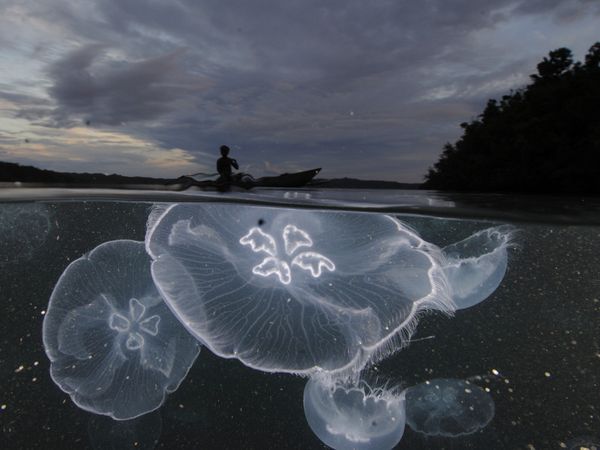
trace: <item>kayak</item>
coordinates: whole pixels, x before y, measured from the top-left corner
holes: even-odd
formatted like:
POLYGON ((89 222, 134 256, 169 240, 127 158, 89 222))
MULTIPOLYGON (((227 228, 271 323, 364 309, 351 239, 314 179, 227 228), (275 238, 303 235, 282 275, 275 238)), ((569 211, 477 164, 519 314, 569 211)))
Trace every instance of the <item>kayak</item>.
POLYGON ((321 168, 320 168, 294 173, 285 173, 278 176, 266 177, 258 178, 255 182, 255 187, 301 187, 305 185, 309 182, 320 172, 321 168))
POLYGON ((177 190, 184 190, 194 186, 208 189, 213 188, 226 190, 231 187, 238 187, 248 189, 259 187, 302 187, 308 183, 320 172, 321 168, 314 169, 293 173, 285 173, 277 176, 254 178, 247 174, 236 174, 232 180, 228 182, 220 180, 208 180, 200 181, 188 176, 183 176, 177 179, 171 186, 177 190))

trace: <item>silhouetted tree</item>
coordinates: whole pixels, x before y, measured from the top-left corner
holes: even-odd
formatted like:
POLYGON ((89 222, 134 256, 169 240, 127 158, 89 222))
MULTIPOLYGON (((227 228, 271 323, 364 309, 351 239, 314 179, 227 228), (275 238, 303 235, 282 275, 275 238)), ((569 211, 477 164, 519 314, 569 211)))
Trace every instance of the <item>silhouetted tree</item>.
POLYGON ((425 184, 427 188, 468 191, 496 191, 600 194, 600 42, 590 48, 583 64, 573 62, 571 50, 564 48, 554 50, 537 65, 537 73, 531 76, 533 82, 525 88, 503 96, 500 100, 489 100, 482 114, 470 122, 460 124, 464 131, 460 139, 453 144, 447 143, 439 159, 428 172, 425 184))
POLYGON ((589 70, 596 70, 600 69, 600 42, 593 44, 585 58, 585 68, 589 70))
POLYGON ((537 65, 538 75, 532 75, 533 80, 557 78, 566 73, 570 68, 573 63, 572 52, 567 48, 560 48, 549 53, 549 57, 544 59, 537 65))

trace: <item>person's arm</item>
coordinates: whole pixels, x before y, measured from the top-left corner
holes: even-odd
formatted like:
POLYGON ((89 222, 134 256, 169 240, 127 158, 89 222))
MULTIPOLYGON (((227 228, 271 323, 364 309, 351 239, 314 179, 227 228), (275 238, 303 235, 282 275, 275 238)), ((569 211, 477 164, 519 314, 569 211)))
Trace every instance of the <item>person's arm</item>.
POLYGON ((237 161, 235 159, 231 159, 231 163, 233 167, 237 170, 239 170, 239 167, 237 161))

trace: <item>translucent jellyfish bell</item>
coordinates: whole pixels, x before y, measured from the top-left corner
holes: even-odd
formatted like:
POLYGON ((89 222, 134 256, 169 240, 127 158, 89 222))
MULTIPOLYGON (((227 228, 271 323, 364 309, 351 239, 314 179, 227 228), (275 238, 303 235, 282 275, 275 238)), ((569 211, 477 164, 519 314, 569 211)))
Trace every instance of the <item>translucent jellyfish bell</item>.
POLYGON ((381 357, 398 348, 415 327, 418 312, 426 309, 453 310, 446 279, 440 264, 441 250, 421 240, 416 233, 394 218, 379 214, 316 211, 220 204, 180 204, 161 209, 162 215, 152 214, 146 238, 146 249, 153 259, 152 274, 155 282, 169 306, 190 332, 220 356, 237 358, 247 365, 261 370, 300 373, 351 371, 361 367, 371 358, 381 357))
POLYGON ((453 437, 471 434, 485 427, 494 418, 495 408, 492 397, 481 388, 464 380, 454 379, 435 379, 410 388, 405 391, 407 424, 415 431, 432 436, 440 436, 453 437))
POLYGON ((514 229, 509 226, 500 226, 482 230, 459 242, 446 247, 443 249, 446 259, 444 266, 444 271, 452 288, 452 298, 458 309, 465 309, 480 303, 492 294, 497 288, 504 277, 507 267, 508 256, 507 250, 511 244, 514 229))
POLYGON ((323 381, 314 378, 309 380, 304 391, 304 409, 307 422, 312 430, 325 444, 338 450, 378 450, 391 449, 401 440, 405 426, 405 413, 404 396, 382 388, 373 390, 363 381, 353 384, 323 381))
POLYGON ((152 280, 150 273, 150 260, 141 242, 125 240, 105 242, 88 254, 70 264, 61 276, 52 294, 43 325, 43 339, 46 352, 51 362, 51 375, 56 384, 80 407, 91 412, 108 415, 117 420, 131 419, 156 409, 162 404, 167 393, 173 392, 184 378, 199 352, 199 345, 178 322, 164 303, 152 280))

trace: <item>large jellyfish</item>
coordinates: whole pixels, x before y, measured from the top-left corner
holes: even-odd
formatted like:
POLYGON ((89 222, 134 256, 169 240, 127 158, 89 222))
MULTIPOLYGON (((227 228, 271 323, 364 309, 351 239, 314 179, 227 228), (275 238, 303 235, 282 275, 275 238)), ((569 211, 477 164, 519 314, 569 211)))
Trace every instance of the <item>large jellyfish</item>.
POLYGON ((382 357, 397 348, 415 327, 419 311, 434 309, 451 312, 453 308, 446 277, 439 262, 442 258, 440 249, 424 241, 413 231, 394 218, 379 214, 316 211, 219 204, 180 204, 167 207, 161 216, 153 215, 146 238, 146 247, 153 260, 152 275, 167 304, 188 330, 219 356, 237 358, 247 365, 261 370, 298 373, 333 372, 350 372, 363 366, 368 360, 382 357))
POLYGON ((460 379, 434 379, 410 388, 405 391, 407 424, 415 431, 432 436, 440 436, 453 437, 471 434, 485 427, 494 417, 495 409, 492 397, 480 387, 460 379))
POLYGON ((476 305, 491 295, 497 288, 504 277, 507 267, 507 250, 511 244, 513 229, 509 226, 500 226, 482 230, 461 241, 444 248, 445 259, 444 270, 452 290, 452 298, 458 309, 464 309, 476 305))
POLYGON ((350 212, 304 210, 220 204, 181 204, 161 207, 149 219, 145 246, 153 259, 152 270, 153 278, 169 306, 188 330, 219 356, 237 358, 247 365, 261 370, 310 374, 324 371, 341 374, 359 370, 369 361, 375 361, 398 349, 415 328, 419 311, 435 309, 450 313, 457 307, 451 296, 456 295, 461 307, 474 298, 479 301, 489 295, 501 271, 488 268, 495 260, 500 267, 507 261, 494 255, 505 255, 510 229, 494 228, 481 232, 481 236, 499 236, 488 240, 473 236, 471 241, 446 257, 440 248, 421 239, 416 232, 395 218, 386 215, 350 212), (479 259, 486 268, 482 275, 475 270, 479 259), (462 265, 462 247, 468 248, 467 263, 462 265), (477 243, 481 243, 481 258, 475 259, 477 243), (480 293, 476 286, 485 286, 480 293))
POLYGON ((70 264, 61 276, 52 294, 43 326, 44 347, 51 362, 51 375, 56 384, 71 397, 74 402, 83 409, 119 420, 131 419, 156 409, 162 404, 167 393, 173 392, 184 378, 199 352, 199 344, 180 324, 165 305, 151 278, 150 271, 150 260, 145 251, 143 243, 129 240, 118 240, 104 243, 86 255, 70 264))
POLYGON ((311 378, 304 389, 304 411, 309 426, 322 442, 337 450, 380 450, 391 449, 401 440, 405 426, 405 405, 403 393, 397 394, 392 389, 380 388, 371 389, 364 380, 354 383, 338 381, 331 381, 311 378))

